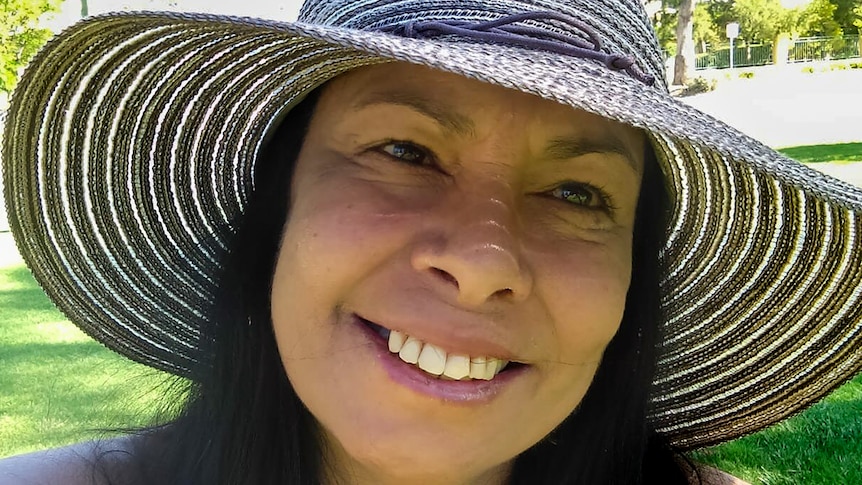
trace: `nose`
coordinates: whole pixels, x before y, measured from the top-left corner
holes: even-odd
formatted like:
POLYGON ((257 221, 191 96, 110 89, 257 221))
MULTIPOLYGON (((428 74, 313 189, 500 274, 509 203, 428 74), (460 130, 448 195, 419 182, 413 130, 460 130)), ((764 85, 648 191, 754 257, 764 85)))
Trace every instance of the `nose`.
POLYGON ((469 194, 449 198, 442 203, 429 222, 431 229, 428 236, 414 246, 411 261, 414 269, 426 274, 440 284, 452 286, 457 290, 459 304, 469 307, 478 307, 490 300, 523 301, 532 291, 532 276, 524 260, 513 203, 505 197, 506 190, 486 190, 473 186, 469 194))

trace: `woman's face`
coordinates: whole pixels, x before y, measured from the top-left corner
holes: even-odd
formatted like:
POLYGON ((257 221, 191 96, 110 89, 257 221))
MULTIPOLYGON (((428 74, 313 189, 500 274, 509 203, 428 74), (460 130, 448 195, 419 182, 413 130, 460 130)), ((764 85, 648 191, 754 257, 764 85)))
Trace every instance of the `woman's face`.
POLYGON ((290 197, 291 208, 278 257, 272 289, 272 317, 279 351, 287 374, 298 395, 322 426, 330 465, 350 481, 451 483, 492 480, 506 473, 511 459, 547 435, 578 405, 591 382, 605 348, 620 325, 631 274, 632 234, 643 165, 644 137, 635 129, 533 96, 421 67, 394 63, 355 70, 330 82, 322 93, 297 162, 290 197))

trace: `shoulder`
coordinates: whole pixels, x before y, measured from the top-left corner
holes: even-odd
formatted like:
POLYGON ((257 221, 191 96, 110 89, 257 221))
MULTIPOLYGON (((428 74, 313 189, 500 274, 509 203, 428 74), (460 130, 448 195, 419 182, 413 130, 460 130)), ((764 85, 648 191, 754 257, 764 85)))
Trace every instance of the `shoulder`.
POLYGON ((697 464, 697 473, 700 481, 698 482, 696 477, 690 477, 690 483, 694 484, 709 485, 751 485, 748 483, 716 468, 700 464, 697 464))
POLYGON ((64 447, 40 451, 11 457, 0 460, 0 483, 7 485, 105 485, 110 484, 123 485, 131 482, 121 477, 132 448, 132 438, 125 436, 110 439, 80 443, 64 447))

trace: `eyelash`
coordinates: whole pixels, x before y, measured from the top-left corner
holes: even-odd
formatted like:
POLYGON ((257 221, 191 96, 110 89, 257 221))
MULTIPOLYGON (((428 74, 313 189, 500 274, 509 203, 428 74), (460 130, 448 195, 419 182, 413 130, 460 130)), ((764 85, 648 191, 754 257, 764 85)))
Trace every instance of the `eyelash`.
POLYGON ((378 146, 378 150, 388 157, 398 161, 406 163, 413 166, 421 166, 436 165, 436 158, 430 150, 420 145, 410 142, 399 140, 389 140, 378 146), (412 150, 420 153, 421 159, 419 161, 407 159, 398 156, 386 150, 387 147, 407 147, 408 150, 412 150))
POLYGON ((588 183, 570 181, 562 183, 547 191, 548 196, 562 201, 571 205, 589 210, 594 210, 612 213, 615 209, 612 197, 605 190, 588 183), (568 191, 580 191, 582 196, 584 191, 594 199, 584 203, 570 200, 561 192, 568 191))
MULTIPOLYGON (((548 197, 556 199, 575 207, 591 210, 613 213, 615 209, 612 198, 605 190, 588 183, 572 181, 566 181, 544 192, 548 197), (567 199, 561 192, 568 191, 585 191, 593 197, 597 205, 593 205, 575 202, 567 199)), ((431 150, 412 142, 400 140, 389 140, 377 146, 377 150, 386 156, 399 162, 405 163, 411 166, 437 166, 436 158, 431 150), (419 153, 419 159, 410 160, 394 154, 387 150, 387 147, 404 147, 396 151, 401 151, 402 155, 404 151, 411 150, 419 153)))

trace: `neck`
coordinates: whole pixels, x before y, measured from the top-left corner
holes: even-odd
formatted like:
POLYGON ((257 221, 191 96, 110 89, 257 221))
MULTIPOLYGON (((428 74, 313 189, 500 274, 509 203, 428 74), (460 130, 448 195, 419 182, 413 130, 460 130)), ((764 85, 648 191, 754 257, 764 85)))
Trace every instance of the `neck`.
POLYGON ((365 463, 352 457, 330 436, 324 448, 323 471, 322 484, 327 485, 416 485, 432 483, 443 483, 455 485, 502 485, 507 483, 512 470, 513 460, 490 468, 481 470, 467 470, 461 467, 433 464, 430 469, 417 466, 407 466, 390 463, 365 463))

